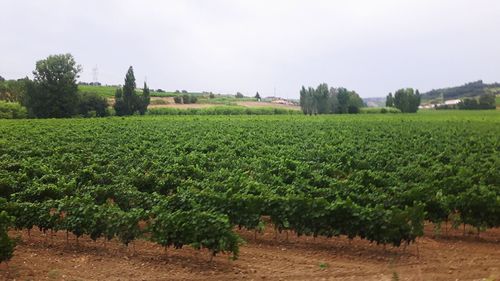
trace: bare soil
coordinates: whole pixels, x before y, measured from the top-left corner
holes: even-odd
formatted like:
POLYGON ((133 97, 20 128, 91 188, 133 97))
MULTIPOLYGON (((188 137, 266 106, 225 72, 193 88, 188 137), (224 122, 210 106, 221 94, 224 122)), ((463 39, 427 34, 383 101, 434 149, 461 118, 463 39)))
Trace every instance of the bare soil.
POLYGON ((7 264, 0 264, 0 280, 264 280, 500 280, 500 229, 492 229, 482 233, 479 237, 471 232, 464 237, 461 230, 448 230, 446 235, 435 236, 431 226, 426 226, 426 235, 410 246, 397 248, 380 246, 358 239, 351 241, 343 237, 328 238, 297 237, 291 234, 281 233, 276 240, 271 226, 262 234, 257 234, 255 240, 253 231, 237 231, 247 242, 241 248, 239 260, 230 261, 227 255, 219 255, 209 262, 209 253, 205 251, 196 251, 188 247, 179 250, 171 249, 165 250, 156 244, 145 241, 138 241, 126 248, 115 241, 105 243, 101 240, 94 242, 85 237, 80 238, 77 245, 75 238, 71 236, 68 245, 65 240, 65 233, 57 233, 53 237, 34 230, 29 238, 26 231, 10 233, 14 236, 18 235, 22 240, 17 247, 14 258, 7 264))
POLYGON ((176 108, 180 109, 199 108, 205 108, 210 107, 217 106, 217 104, 181 104, 172 103, 168 104, 152 104, 147 107, 150 108, 176 108))
POLYGON ((282 108, 287 109, 300 110, 300 106, 298 106, 282 104, 267 102, 256 102, 249 101, 245 102, 237 102, 237 104, 242 106, 249 107, 267 107, 282 108))

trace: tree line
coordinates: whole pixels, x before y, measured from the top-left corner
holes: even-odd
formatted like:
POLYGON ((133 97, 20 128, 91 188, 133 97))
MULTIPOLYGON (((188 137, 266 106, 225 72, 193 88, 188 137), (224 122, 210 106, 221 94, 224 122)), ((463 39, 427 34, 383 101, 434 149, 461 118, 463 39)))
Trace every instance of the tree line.
POLYGON ((421 96, 418 90, 414 90, 413 88, 407 88, 403 89, 400 89, 395 92, 394 96, 390 92, 386 98, 386 107, 393 107, 398 108, 401 112, 406 113, 414 113, 418 111, 418 108, 421 102, 421 96))
POLYGON ((492 90, 494 91, 500 87, 500 83, 495 83, 489 84, 485 83, 481 80, 468 83, 461 86, 438 89, 435 89, 428 92, 422 94, 423 98, 430 100, 442 98, 443 99, 459 99, 464 97, 469 98, 480 96, 487 93, 492 90))
POLYGON ((304 114, 314 115, 319 114, 335 114, 354 113, 358 113, 360 108, 365 106, 363 101, 355 91, 350 91, 345 88, 329 88, 327 83, 322 83, 315 89, 312 87, 308 87, 307 89, 303 86, 300 91, 300 105, 304 114))
POLYGON ((114 108, 116 112, 116 115, 121 116, 132 115, 137 112, 141 115, 144 115, 150 102, 150 91, 145 81, 141 97, 135 93, 136 85, 134 73, 132 65, 130 66, 125 77, 125 82, 123 87, 116 90, 115 95, 115 101, 114 108))
MULTIPOLYGON (((72 54, 49 55, 46 59, 37 60, 32 80, 27 77, 22 79, 6 81, 0 76, 0 100, 20 104, 26 108, 29 117, 38 118, 64 118, 78 116, 90 117, 95 116, 101 117, 111 115, 108 105, 108 100, 92 92, 78 92, 77 79, 82 70, 81 66, 77 64, 72 54)), ((119 116, 138 114, 144 115, 150 102, 149 89, 145 82, 141 97, 135 93, 135 79, 132 66, 130 67, 125 78, 125 85, 116 91, 114 109, 119 116)))
POLYGON ((496 98, 494 94, 492 93, 487 93, 480 95, 477 99, 475 98, 465 98, 460 101, 457 105, 458 109, 468 110, 489 109, 495 109, 496 107, 496 98))

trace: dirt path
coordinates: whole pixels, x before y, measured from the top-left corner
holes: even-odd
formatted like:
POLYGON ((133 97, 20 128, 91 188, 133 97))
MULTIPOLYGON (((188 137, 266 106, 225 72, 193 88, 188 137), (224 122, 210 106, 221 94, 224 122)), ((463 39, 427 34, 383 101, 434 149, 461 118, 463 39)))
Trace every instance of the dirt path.
POLYGON ((256 102, 248 101, 246 102, 237 102, 238 105, 248 107, 270 107, 287 109, 300 110, 300 106, 290 105, 286 104, 282 104, 269 102, 256 102))
POLYGON ((0 279, 11 280, 397 280, 460 280, 500 280, 500 229, 489 230, 478 238, 474 236, 463 237, 460 231, 452 231, 447 237, 434 237, 429 226, 426 235, 418 240, 418 256, 416 244, 411 245, 403 253, 403 248, 382 247, 357 239, 351 242, 344 238, 325 238, 297 237, 290 235, 287 242, 285 233, 280 234, 278 240, 274 240, 274 232, 270 229, 254 239, 253 232, 245 231, 239 232, 247 242, 241 249, 240 258, 236 261, 230 261, 226 255, 217 256, 212 263, 208 263, 209 255, 207 251, 196 251, 186 247, 180 250, 168 249, 166 254, 162 248, 152 243, 141 241, 136 242, 134 254, 132 245, 127 249, 114 241, 104 246, 103 241, 93 242, 87 238, 80 238, 78 248, 74 239, 66 246, 64 233, 59 233, 51 240, 39 232, 34 232, 30 241, 25 232, 12 232, 13 235, 20 234, 23 240, 18 247, 8 269, 4 264, 0 265, 0 279))

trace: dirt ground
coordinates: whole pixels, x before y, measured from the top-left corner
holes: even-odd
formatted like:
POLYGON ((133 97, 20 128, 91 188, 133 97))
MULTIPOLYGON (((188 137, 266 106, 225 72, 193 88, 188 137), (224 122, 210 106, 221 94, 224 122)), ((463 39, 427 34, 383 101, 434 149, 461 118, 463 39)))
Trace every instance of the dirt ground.
MULTIPOLYGON (((177 108, 181 109, 198 108, 202 108, 218 106, 223 106, 223 104, 198 103, 194 104, 178 104, 174 103, 173 97, 151 97, 151 104, 147 107, 152 108, 177 108)), ((279 104, 275 103, 267 102, 251 102, 236 102, 237 105, 247 107, 270 107, 287 109, 300 110, 299 106, 279 104)))
POLYGON ((323 238, 302 237, 298 238, 290 233, 288 241, 285 233, 281 233, 276 241, 273 229, 268 227, 265 233, 258 234, 256 240, 252 231, 239 231, 240 235, 248 242, 240 248, 240 258, 235 261, 229 260, 227 255, 219 255, 210 262, 208 251, 195 251, 188 247, 179 250, 171 249, 165 250, 156 244, 140 240, 128 249, 116 242, 109 242, 105 245, 103 241, 93 242, 87 238, 80 238, 78 245, 71 235, 69 244, 65 244, 65 233, 58 233, 52 238, 47 237, 42 233, 34 231, 29 239, 26 232, 11 232, 12 235, 20 235, 23 240, 16 249, 15 255, 8 265, 0 264, 0 280, 75 280, 500 280, 500 229, 493 229, 483 233, 478 237, 472 233, 464 237, 461 230, 448 231, 447 235, 437 236, 433 235, 432 226, 427 226, 426 235, 405 249, 379 246, 357 239, 351 242, 343 237, 329 239, 323 238))
POLYGON ((249 101, 251 102, 237 102, 237 104, 242 106, 249 107, 269 107, 282 108, 287 109, 300 110, 300 106, 291 105, 274 103, 268 102, 253 102, 249 101))

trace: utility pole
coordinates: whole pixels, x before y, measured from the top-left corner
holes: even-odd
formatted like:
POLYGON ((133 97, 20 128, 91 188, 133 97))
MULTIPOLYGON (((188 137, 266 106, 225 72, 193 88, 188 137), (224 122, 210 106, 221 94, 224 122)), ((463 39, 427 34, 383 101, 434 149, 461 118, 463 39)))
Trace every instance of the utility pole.
POLYGON ((92 70, 93 81, 93 85, 94 84, 96 85, 98 82, 98 68, 96 64, 92 70))

